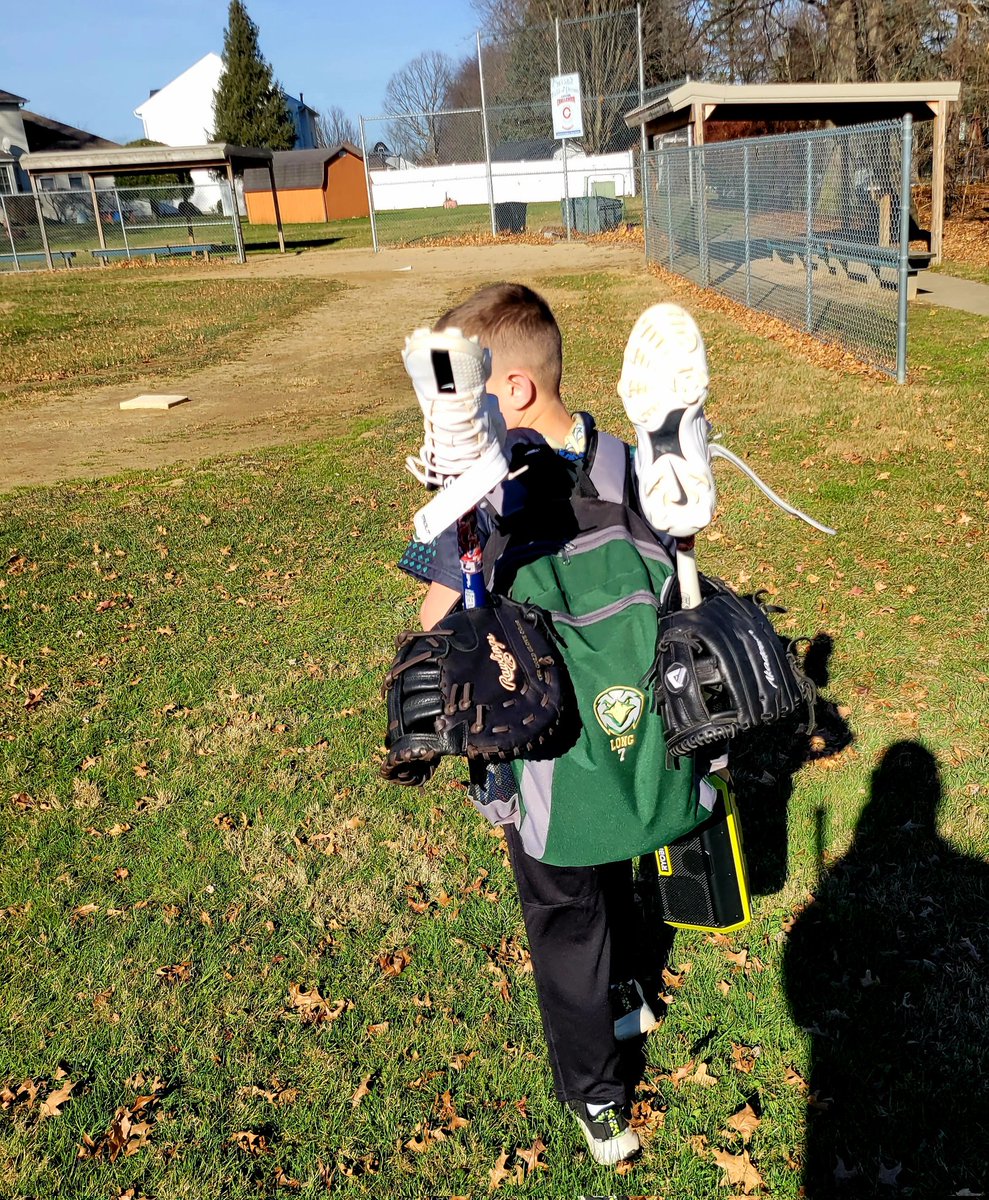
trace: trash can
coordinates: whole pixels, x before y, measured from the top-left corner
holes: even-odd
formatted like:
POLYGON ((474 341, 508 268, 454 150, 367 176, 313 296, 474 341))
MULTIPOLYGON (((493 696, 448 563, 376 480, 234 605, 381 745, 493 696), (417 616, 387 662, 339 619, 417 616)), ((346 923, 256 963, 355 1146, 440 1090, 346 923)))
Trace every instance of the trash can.
MULTIPOLYGON (((573 197, 569 199, 571 228, 576 232, 583 234, 594 234, 614 229, 621 222, 623 214, 623 200, 600 196, 588 197, 573 197)), ((561 205, 561 217, 565 226, 567 222, 567 200, 562 200, 561 205)))
POLYGON ((496 232, 519 233, 525 232, 527 217, 527 204, 523 202, 503 202, 494 204, 496 232))

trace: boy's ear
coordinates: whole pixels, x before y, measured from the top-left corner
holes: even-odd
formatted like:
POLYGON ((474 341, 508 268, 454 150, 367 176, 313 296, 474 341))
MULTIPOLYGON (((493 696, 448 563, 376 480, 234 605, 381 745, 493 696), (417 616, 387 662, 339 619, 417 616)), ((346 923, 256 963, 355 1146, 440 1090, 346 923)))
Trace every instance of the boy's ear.
POLYGON ((508 405, 512 410, 520 412, 529 407, 536 397, 537 391, 535 383, 527 372, 521 369, 509 371, 505 377, 506 386, 505 393, 501 398, 502 403, 508 405))

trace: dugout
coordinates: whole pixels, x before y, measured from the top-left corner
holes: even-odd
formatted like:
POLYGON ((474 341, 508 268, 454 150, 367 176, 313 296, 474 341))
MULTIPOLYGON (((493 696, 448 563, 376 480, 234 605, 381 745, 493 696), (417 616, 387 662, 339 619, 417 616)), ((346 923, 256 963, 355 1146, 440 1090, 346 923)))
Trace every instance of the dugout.
POLYGON ((631 128, 642 128, 646 149, 657 148, 669 135, 684 134, 693 146, 763 134, 796 132, 824 125, 842 127, 903 118, 908 112, 916 122, 934 122, 931 237, 932 262, 939 262, 942 254, 944 215, 945 159, 949 105, 959 102, 960 82, 873 83, 725 84, 688 80, 627 114, 624 121, 631 128))
MULTIPOLYGON (((360 150, 348 141, 329 148, 274 152, 272 159, 273 173, 283 220, 286 224, 316 223, 369 215, 364 163, 360 150)), ((274 223, 274 198, 269 173, 261 168, 248 168, 244 174, 244 191, 248 217, 250 223, 274 223)))
MULTIPOLYGON (((164 174, 180 171, 208 170, 227 177, 232 195, 236 197, 235 179, 250 168, 262 168, 269 176, 280 251, 285 254, 285 242, 272 165, 273 151, 261 148, 244 147, 225 143, 213 143, 196 146, 117 147, 110 149, 33 153, 21 156, 19 166, 27 173, 36 203, 40 205, 39 176, 55 173, 71 173, 85 178, 97 212, 96 179, 131 173, 164 174)), ((235 236, 238 261, 246 261, 239 209, 234 201, 231 222, 235 236)), ((44 220, 39 218, 39 226, 49 269, 54 268, 44 220)), ((106 250, 102 225, 97 223, 101 249, 106 250)))

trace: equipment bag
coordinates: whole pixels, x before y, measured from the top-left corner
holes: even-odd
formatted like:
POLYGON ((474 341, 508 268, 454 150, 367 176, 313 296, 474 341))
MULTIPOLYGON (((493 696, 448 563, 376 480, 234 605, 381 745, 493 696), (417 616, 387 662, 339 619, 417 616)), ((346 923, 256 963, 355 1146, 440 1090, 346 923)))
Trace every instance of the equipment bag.
POLYGON ((516 821, 525 851, 537 859, 558 866, 595 865, 650 853, 691 831, 707 817, 689 758, 669 766, 663 723, 644 681, 656 657, 660 596, 674 572, 669 552, 628 501, 632 491, 629 449, 622 441, 592 428, 584 464, 569 462, 545 446, 516 447, 511 469, 525 467, 526 499, 517 521, 504 514, 484 549, 490 589, 547 610, 576 694, 582 725, 576 744, 561 757, 539 761, 520 760, 513 763, 514 793, 505 768, 490 773, 481 810, 497 822, 516 821))

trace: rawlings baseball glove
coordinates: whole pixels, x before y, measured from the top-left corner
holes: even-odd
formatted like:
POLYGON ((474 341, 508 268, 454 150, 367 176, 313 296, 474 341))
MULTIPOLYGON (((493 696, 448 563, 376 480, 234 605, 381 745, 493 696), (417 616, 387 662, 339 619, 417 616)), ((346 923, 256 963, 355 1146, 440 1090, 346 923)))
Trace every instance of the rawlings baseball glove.
POLYGON ((764 605, 762 595, 740 597, 721 581, 701 576, 701 604, 689 609, 679 608, 679 588, 672 586, 660 615, 657 656, 651 674, 664 721, 668 752, 674 756, 685 755, 759 725, 776 722, 806 705, 812 722, 816 689, 797 661, 793 642, 786 643, 776 634, 766 611, 785 611, 764 605))
POLYGON ((465 756, 472 761, 490 762, 522 758, 548 758, 564 752, 575 740, 579 719, 568 676, 543 611, 500 596, 493 596, 486 606, 450 614, 429 632, 403 632, 397 639, 398 653, 384 680, 388 714, 385 759, 380 770, 386 779, 400 784, 421 785, 430 778, 443 755, 465 756))

